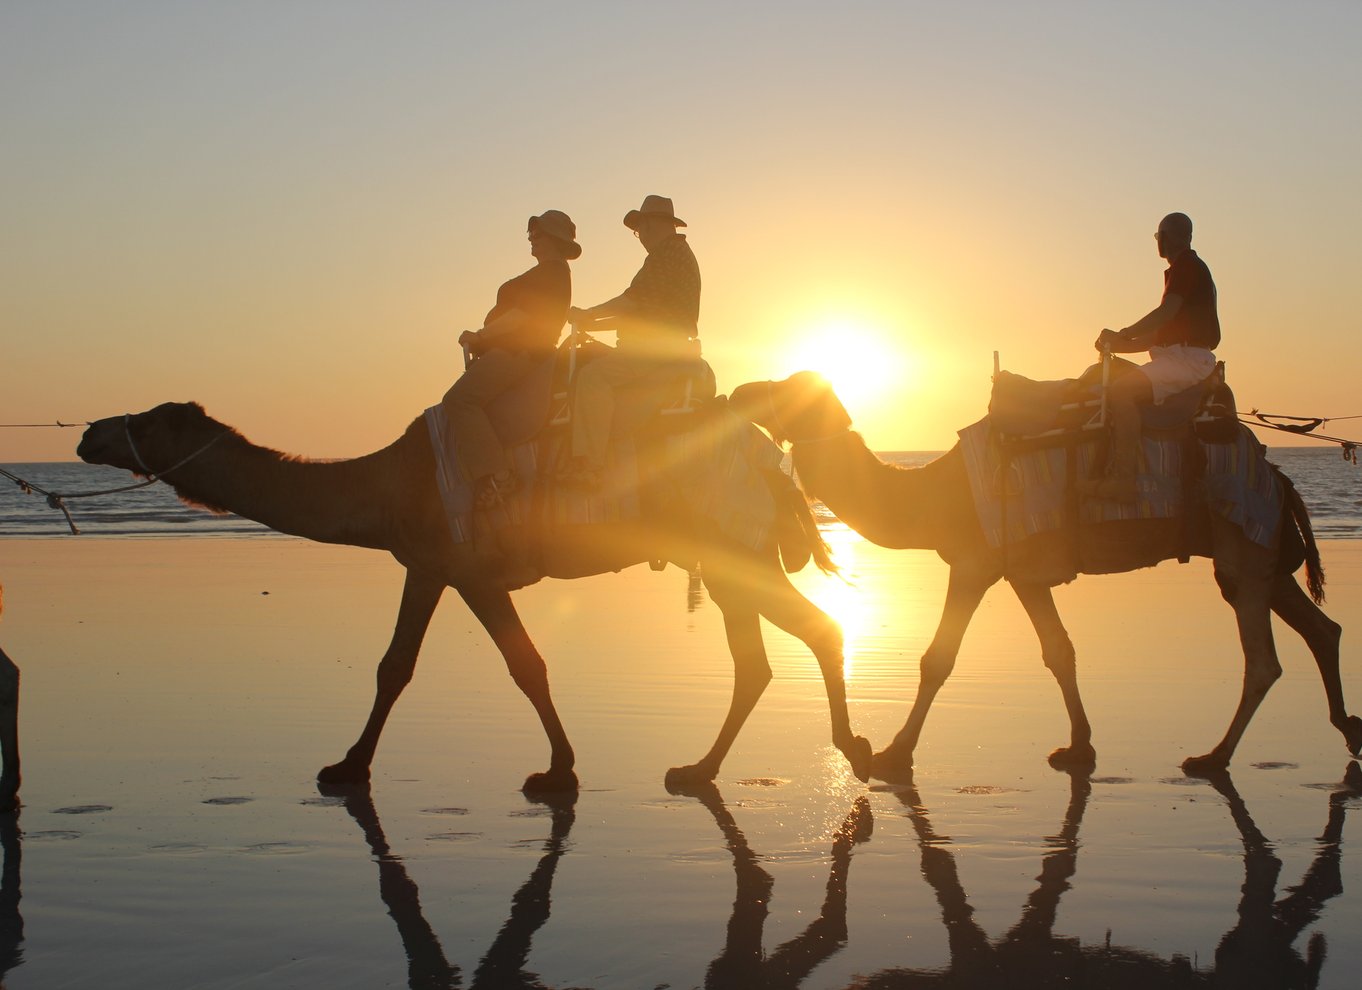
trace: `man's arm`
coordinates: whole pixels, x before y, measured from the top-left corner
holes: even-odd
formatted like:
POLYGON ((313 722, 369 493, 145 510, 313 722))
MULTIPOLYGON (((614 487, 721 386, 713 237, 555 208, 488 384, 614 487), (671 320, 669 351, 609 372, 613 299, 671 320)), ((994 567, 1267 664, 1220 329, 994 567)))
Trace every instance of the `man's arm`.
POLYGON ((638 304, 626 292, 604 302, 588 308, 571 307, 569 311, 569 321, 575 324, 602 324, 622 316, 635 315, 639 309, 638 304))
POLYGON ((1158 307, 1134 323, 1119 331, 1103 329, 1094 345, 1098 349, 1109 349, 1114 353, 1134 353, 1148 350, 1160 329, 1179 312, 1182 306, 1182 297, 1175 294, 1166 294, 1158 307))

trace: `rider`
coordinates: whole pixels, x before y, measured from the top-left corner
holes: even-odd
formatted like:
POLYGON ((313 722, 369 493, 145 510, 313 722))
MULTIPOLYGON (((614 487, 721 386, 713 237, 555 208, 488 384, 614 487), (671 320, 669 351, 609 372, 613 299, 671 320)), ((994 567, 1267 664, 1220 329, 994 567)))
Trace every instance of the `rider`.
POLYGON ((570 306, 571 278, 568 262, 581 254, 572 220, 562 211, 552 210, 528 219, 529 250, 538 264, 500 286, 494 307, 489 311, 480 330, 463 332, 458 339, 474 358, 443 398, 443 405, 450 428, 458 438, 460 459, 465 472, 474 485, 476 505, 482 508, 493 506, 517 487, 517 481, 486 412, 487 404, 519 382, 553 352, 570 306))
POLYGON ((1140 430, 1139 405, 1155 404, 1206 379, 1215 370, 1216 358, 1213 352, 1221 337, 1217 308, 1217 292, 1208 267, 1191 247, 1192 221, 1183 213, 1171 213, 1163 218, 1155 235, 1160 256, 1170 263, 1164 274, 1164 293, 1159 306, 1136 322, 1118 332, 1103 328, 1095 343, 1097 349, 1120 353, 1149 352, 1150 361, 1114 380, 1107 391, 1112 427, 1112 451, 1104 477, 1083 482, 1083 494, 1122 501, 1135 501, 1137 492, 1135 480, 1140 430))
POLYGON ((684 234, 676 229, 687 225, 675 216, 672 199, 648 194, 638 210, 629 210, 622 223, 634 232, 648 254, 641 268, 622 294, 588 309, 571 308, 570 318, 578 329, 616 329, 618 348, 582 368, 576 379, 572 410, 572 458, 567 477, 586 488, 598 488, 604 468, 615 405, 614 389, 645 379, 696 353, 701 282, 698 264, 684 234))

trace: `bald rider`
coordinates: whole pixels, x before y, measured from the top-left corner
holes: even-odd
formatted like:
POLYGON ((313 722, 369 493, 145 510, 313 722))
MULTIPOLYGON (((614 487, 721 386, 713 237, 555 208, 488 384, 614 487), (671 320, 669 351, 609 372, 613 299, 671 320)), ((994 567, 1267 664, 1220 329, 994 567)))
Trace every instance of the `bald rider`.
POLYGON ((1170 213, 1161 220, 1155 235, 1159 256, 1167 260, 1162 299, 1157 307, 1137 321, 1118 331, 1103 328, 1094 346, 1118 354, 1149 352, 1148 362, 1116 379, 1107 390, 1112 429, 1112 447, 1105 476, 1083 482, 1082 493, 1093 497, 1130 502, 1137 500, 1136 472, 1139 459, 1140 405, 1162 404, 1164 400, 1205 380, 1216 369, 1215 349, 1221 337, 1217 308, 1217 291, 1208 267, 1191 247, 1193 223, 1184 213, 1170 213))

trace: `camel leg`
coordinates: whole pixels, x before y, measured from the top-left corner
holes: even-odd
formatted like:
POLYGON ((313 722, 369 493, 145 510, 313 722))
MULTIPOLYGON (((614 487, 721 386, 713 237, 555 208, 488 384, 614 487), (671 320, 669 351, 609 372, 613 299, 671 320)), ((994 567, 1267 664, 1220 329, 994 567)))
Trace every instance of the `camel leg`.
POLYGON ((371 712, 358 740, 350 748, 342 761, 325 767, 318 774, 318 781, 327 784, 361 783, 369 779, 371 765, 380 735, 393 706, 412 676, 421 644, 445 584, 408 569, 392 641, 378 666, 376 693, 371 712))
POLYGON ((814 654, 819 665, 828 699, 833 743, 848 761, 854 775, 863 782, 869 781, 873 749, 867 739, 854 733, 850 722, 846 696, 843 638, 840 626, 795 589, 783 572, 773 565, 768 580, 761 585, 761 596, 757 603, 760 613, 776 626, 806 644, 814 654))
POLYGON ((886 748, 873 757, 873 776, 886 781, 912 781, 913 755, 929 710, 938 692, 953 670, 965 631, 985 592, 996 580, 995 576, 985 577, 954 565, 950 571, 946 600, 935 637, 920 661, 920 680, 917 695, 905 725, 886 748))
POLYGON ((503 656, 512 679, 530 701, 538 715, 551 747, 550 768, 546 771, 529 774, 522 788, 525 793, 578 790, 578 780, 574 771, 575 755, 551 698, 545 662, 533 644, 518 615, 509 594, 501 590, 459 588, 459 593, 488 632, 503 656))
POLYGON ((739 606, 721 593, 716 594, 714 584, 705 576, 712 596, 722 611, 729 648, 734 662, 734 685, 729 710, 717 737, 707 754, 695 764, 668 769, 664 783, 671 789, 686 788, 713 781, 738 734, 772 677, 761 634, 759 615, 754 609, 739 606))
POLYGON ((1216 577, 1224 596, 1234 609, 1245 660, 1245 668, 1240 701, 1224 737, 1209 753, 1184 759, 1182 767, 1187 774, 1205 775, 1226 769, 1243 734, 1270 687, 1281 676, 1282 670, 1276 654, 1271 625, 1270 603, 1275 582, 1270 563, 1252 568, 1250 573, 1222 572, 1217 558, 1216 577))
POLYGON ((0 751, 3 755, 3 770, 0 774, 0 813, 12 811, 18 807, 18 792, 21 780, 17 722, 20 674, 18 666, 0 648, 0 751))
POLYGON ((1056 768, 1081 767, 1091 768, 1095 763, 1095 751, 1091 743, 1091 729, 1081 698, 1077 682, 1075 650, 1055 606, 1051 588, 1043 585, 1013 583, 1013 589, 1026 611, 1039 638, 1044 663, 1054 676, 1060 688, 1070 723, 1071 737, 1069 746, 1056 749, 1049 756, 1049 763, 1056 768))
POLYGON ((1346 743, 1352 756, 1357 758, 1362 752, 1362 718, 1347 715, 1339 667, 1339 644, 1342 628, 1322 612, 1302 589, 1292 575, 1278 575, 1271 603, 1272 610, 1305 640, 1318 666, 1326 693, 1330 723, 1344 734, 1346 743))

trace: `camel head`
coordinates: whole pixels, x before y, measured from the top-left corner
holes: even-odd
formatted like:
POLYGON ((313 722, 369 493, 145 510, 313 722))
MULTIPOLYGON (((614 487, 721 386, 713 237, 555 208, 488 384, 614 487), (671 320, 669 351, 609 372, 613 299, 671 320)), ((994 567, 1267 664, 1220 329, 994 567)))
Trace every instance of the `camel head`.
POLYGON ((234 431, 209 417, 198 403, 162 403, 147 412, 106 418, 89 424, 77 448, 77 454, 84 462, 122 468, 142 477, 166 471, 223 435, 234 431))
POLYGON ((847 431, 852 419, 825 379, 815 372, 801 371, 781 381, 754 382, 738 386, 730 395, 728 405, 736 414, 765 429, 777 443, 809 441, 832 436, 847 431))

